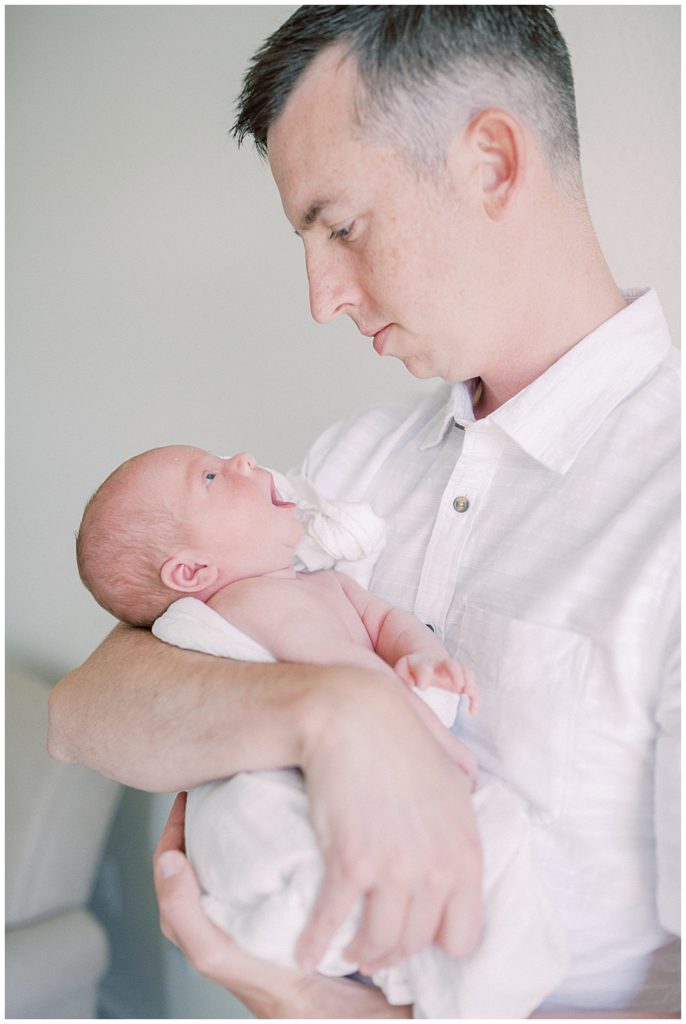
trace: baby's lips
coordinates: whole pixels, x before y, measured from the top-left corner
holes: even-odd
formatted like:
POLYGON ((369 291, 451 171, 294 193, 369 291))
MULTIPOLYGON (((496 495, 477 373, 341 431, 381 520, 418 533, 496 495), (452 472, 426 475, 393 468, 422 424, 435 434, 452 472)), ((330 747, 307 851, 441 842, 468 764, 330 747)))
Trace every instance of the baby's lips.
POLYGON ((286 501, 282 500, 279 495, 274 482, 273 478, 270 474, 271 488, 271 496, 272 504, 280 508, 294 509, 296 506, 294 502, 286 501))

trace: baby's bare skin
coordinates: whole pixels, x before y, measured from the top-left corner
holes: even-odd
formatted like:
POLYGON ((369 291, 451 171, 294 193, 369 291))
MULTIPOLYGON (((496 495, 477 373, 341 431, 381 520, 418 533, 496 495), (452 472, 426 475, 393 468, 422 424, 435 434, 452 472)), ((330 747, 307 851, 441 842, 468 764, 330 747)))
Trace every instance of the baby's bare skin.
MULTIPOLYGON (((267 650, 277 661, 357 667, 384 673, 400 684, 417 713, 450 756, 475 780, 475 757, 446 730, 426 704, 411 691, 438 687, 468 697, 471 712, 477 709, 477 691, 471 672, 451 658, 437 637, 421 621, 364 590, 347 575, 331 570, 309 573, 295 572, 292 562, 303 529, 295 514, 295 504, 280 498, 271 475, 247 452, 223 459, 192 446, 176 445, 152 450, 128 461, 105 482, 103 500, 91 507, 87 532, 119 538, 115 547, 121 563, 115 573, 111 561, 96 563, 87 573, 95 596, 119 575, 136 579, 145 596, 154 592, 157 608, 150 622, 178 597, 194 595, 267 650), (171 536, 164 538, 170 549, 159 554, 160 525, 171 512, 175 518, 171 536), (147 550, 140 523, 152 507, 154 511, 147 550), (136 546, 124 542, 131 522, 136 523, 136 546)), ((117 595, 117 613, 126 621, 138 624, 126 596, 117 595)), ((113 608, 112 594, 104 605, 113 608)))
POLYGON ((276 573, 234 582, 216 593, 207 603, 244 632, 270 651, 277 660, 348 664, 392 672, 409 685, 425 689, 432 685, 463 693, 469 698, 471 710, 476 710, 476 689, 470 673, 450 657, 441 643, 429 629, 408 613, 389 605, 365 590, 344 574, 332 570, 301 574, 292 569, 276 573))
MULTIPOLYGON (((237 581, 226 586, 208 600, 207 604, 238 628, 266 648, 277 660, 321 664, 343 664, 383 671, 410 688, 427 689, 433 685, 467 696, 472 713, 477 710, 478 694, 472 673, 449 656, 442 644, 429 629, 412 615, 388 604, 365 590, 349 577, 332 570, 301 574, 289 568, 273 574, 237 581)), ((414 699, 413 704, 432 732, 459 765, 474 779, 477 765, 471 752, 443 727, 422 701, 414 699)))

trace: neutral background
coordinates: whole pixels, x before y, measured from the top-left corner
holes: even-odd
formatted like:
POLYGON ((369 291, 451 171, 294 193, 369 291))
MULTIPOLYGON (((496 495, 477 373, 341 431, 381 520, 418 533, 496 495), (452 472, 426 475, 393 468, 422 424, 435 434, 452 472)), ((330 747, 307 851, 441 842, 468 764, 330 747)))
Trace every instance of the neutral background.
MULTIPOLYGON (((284 468, 296 463, 310 441, 327 423, 365 404, 422 394, 434 384, 414 382, 398 363, 380 360, 348 320, 321 328, 310 321, 300 243, 284 218, 268 170, 249 147, 239 152, 227 132, 242 73, 255 47, 294 9, 289 6, 14 6, 7 9, 7 285, 7 650, 10 657, 55 679, 84 658, 114 623, 82 589, 74 567, 73 538, 85 500, 106 474, 128 455, 164 443, 189 442, 224 454, 249 447, 267 465, 284 468)), ((561 6, 556 11, 572 52, 577 88, 585 184, 601 242, 619 284, 656 286, 677 339, 679 335, 679 8, 675 6, 561 6)), ((195 976, 158 934, 147 864, 170 799, 128 792, 115 825, 93 903, 113 938, 114 964, 101 992, 104 1012, 121 1017, 218 1017, 242 1014, 222 992, 195 976)))

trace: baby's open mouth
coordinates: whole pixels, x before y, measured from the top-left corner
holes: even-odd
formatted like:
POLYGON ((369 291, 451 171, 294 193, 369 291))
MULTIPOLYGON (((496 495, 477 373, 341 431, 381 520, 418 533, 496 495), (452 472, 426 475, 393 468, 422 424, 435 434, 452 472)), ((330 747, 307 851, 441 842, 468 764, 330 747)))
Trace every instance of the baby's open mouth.
POLYGON ((284 501, 279 497, 273 478, 271 480, 271 499, 274 506, 281 508, 294 508, 296 507, 294 502, 284 501))

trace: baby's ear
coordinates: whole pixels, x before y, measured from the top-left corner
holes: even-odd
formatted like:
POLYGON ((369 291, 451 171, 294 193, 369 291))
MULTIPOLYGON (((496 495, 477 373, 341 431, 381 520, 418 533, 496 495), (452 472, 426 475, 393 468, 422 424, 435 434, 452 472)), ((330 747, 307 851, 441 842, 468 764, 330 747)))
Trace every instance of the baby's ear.
POLYGON ((214 584, 219 574, 219 569, 205 560, 196 552, 189 550, 183 550, 175 554, 164 563, 160 570, 160 577, 163 583, 172 590, 188 594, 201 592, 214 584))

